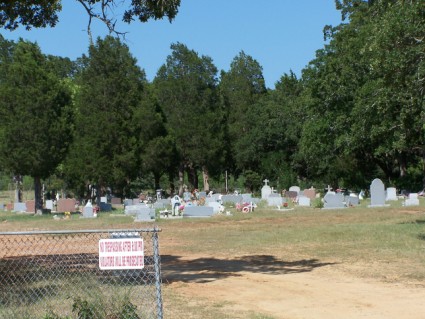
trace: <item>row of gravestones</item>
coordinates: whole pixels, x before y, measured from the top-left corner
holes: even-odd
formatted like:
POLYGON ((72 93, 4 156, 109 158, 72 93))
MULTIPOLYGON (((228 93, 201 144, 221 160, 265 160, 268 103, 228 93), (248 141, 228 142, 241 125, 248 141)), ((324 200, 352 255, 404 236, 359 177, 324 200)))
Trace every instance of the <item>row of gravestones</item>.
POLYGON ((286 191, 281 197, 281 194, 275 193, 271 187, 266 183, 270 182, 266 178, 263 182, 266 184, 262 187, 261 194, 261 199, 266 200, 268 206, 275 206, 279 207, 285 204, 289 200, 296 203, 300 206, 305 206, 307 207, 311 205, 311 201, 316 198, 316 192, 314 188, 306 189, 302 191, 299 186, 291 186, 288 191, 286 191))
MULTIPOLYGON (((0 204, 0 209, 9 211, 18 212, 22 212, 35 213, 35 200, 29 200, 25 202, 19 202, 6 204, 0 204)), ((61 213, 66 212, 73 212, 77 210, 76 203, 76 199, 58 199, 56 211, 61 213)), ((45 207, 47 209, 53 210, 53 201, 47 199, 45 207)))
MULTIPOLYGON (((273 192, 272 188, 266 183, 270 182, 266 179, 261 192, 262 199, 267 201, 268 206, 282 206, 288 199, 300 206, 310 206, 313 199, 316 198, 316 191, 312 188, 303 190, 302 192, 298 186, 293 186, 289 188, 289 191, 286 191, 283 197, 278 194, 273 192)), ((383 182, 379 179, 374 179, 370 185, 371 203, 368 207, 375 207, 386 206, 386 201, 397 200, 396 188, 389 187, 386 191, 383 182)), ((360 201, 358 195, 354 194, 347 195, 328 191, 324 197, 324 208, 341 208, 359 205, 360 201)), ((418 193, 411 193, 402 205, 409 206, 419 205, 418 193)))
MULTIPOLYGON (((386 201, 398 200, 397 191, 396 193, 396 188, 391 187, 386 190, 383 182, 379 179, 374 179, 372 182, 370 187, 371 201, 370 207, 374 207, 387 206, 386 201)), ((410 193, 403 203, 404 206, 418 206, 419 202, 418 193, 410 193)))

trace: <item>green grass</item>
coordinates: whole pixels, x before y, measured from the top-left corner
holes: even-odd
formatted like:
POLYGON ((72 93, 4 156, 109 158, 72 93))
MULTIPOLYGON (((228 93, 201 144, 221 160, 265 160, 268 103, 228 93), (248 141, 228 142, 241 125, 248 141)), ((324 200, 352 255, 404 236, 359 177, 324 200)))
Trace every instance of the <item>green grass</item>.
POLYGON ((251 214, 235 214, 231 217, 222 216, 206 220, 193 220, 167 221, 159 223, 165 229, 163 236, 167 236, 167 229, 172 229, 172 236, 185 243, 178 248, 183 252, 209 255, 216 254, 230 257, 236 255, 271 255, 286 261, 306 259, 315 259, 340 263, 352 263, 366 265, 372 262, 384 265, 377 270, 365 267, 359 275, 386 278, 389 273, 395 273, 403 280, 425 280, 425 213, 414 209, 386 208, 375 209, 359 207, 345 210, 323 210, 307 208, 283 213, 270 210, 258 210, 251 214))

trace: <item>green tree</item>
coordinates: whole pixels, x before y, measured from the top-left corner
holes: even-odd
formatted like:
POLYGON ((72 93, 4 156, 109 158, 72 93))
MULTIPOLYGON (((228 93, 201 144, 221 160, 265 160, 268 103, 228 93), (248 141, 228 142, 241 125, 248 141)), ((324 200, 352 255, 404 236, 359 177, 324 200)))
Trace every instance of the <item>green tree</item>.
POLYGON ((247 159, 246 153, 252 146, 245 138, 250 131, 250 126, 248 117, 252 111, 253 105, 267 92, 261 66, 255 59, 242 51, 232 60, 230 67, 230 71, 221 71, 220 90, 225 110, 227 127, 226 128, 226 142, 228 149, 227 168, 235 172, 245 170, 244 164, 247 159))
POLYGON ((181 43, 171 44, 172 53, 167 58, 166 63, 160 68, 154 81, 157 92, 158 100, 166 117, 167 130, 174 139, 179 158, 179 192, 182 193, 184 171, 188 171, 192 186, 198 189, 197 170, 201 169, 204 177, 204 188, 208 188, 208 178, 209 170, 214 169, 220 162, 222 141, 221 134, 222 113, 219 107, 217 91, 217 70, 210 57, 200 56, 194 51, 189 49, 181 43))
POLYGON ((133 124, 133 116, 143 97, 143 86, 146 81, 144 72, 136 65, 136 59, 132 57, 127 46, 121 43, 119 39, 108 36, 104 39, 98 39, 95 45, 90 46, 89 55, 85 60, 85 67, 78 79, 79 87, 76 98, 76 116, 75 139, 66 162, 66 173, 70 183, 75 187, 86 183, 94 184, 100 188, 98 196, 105 186, 114 185, 120 194, 138 172, 137 149, 137 141, 133 124))
POLYGON ((142 102, 135 112, 133 124, 136 129, 136 135, 138 142, 138 152, 141 165, 141 174, 148 174, 149 172, 153 174, 155 183, 154 188, 157 189, 161 188, 159 183, 162 175, 172 173, 178 161, 176 157, 175 144, 172 136, 168 133, 165 122, 166 118, 159 104, 154 92, 154 86, 147 83, 142 102))
POLYGON ((0 69, 1 74, 0 79, 0 116, 2 120, 0 126, 0 155, 2 166, 11 172, 21 175, 28 175, 34 177, 34 182, 36 209, 42 209, 41 179, 46 178, 52 173, 60 162, 64 159, 71 141, 72 127, 72 118, 70 93, 66 85, 52 72, 47 59, 41 52, 38 45, 23 41, 19 41, 13 51, 10 63, 2 63, 0 69))

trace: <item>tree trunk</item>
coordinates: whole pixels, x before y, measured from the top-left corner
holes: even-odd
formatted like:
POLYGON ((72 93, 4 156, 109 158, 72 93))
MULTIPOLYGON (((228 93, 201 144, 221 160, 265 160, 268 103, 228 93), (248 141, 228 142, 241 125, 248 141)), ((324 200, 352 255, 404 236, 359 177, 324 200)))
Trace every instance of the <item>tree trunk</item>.
POLYGON ((198 177, 196 168, 194 168, 191 164, 188 168, 188 171, 189 181, 193 188, 193 189, 197 189, 199 188, 198 177))
POLYGON ((203 180, 203 190, 208 193, 209 191, 209 176, 207 167, 203 166, 202 168, 203 180))
POLYGON ((42 188, 41 181, 40 177, 34 177, 34 192, 35 208, 35 212, 37 213, 42 211, 43 207, 42 192, 42 188))
POLYGON ((175 194, 175 190, 174 177, 175 177, 173 173, 169 173, 169 183, 170 191, 170 195, 174 195, 175 194))
POLYGON ((154 178, 155 190, 160 189, 160 174, 156 173, 154 173, 154 178))
POLYGON ((184 176, 184 167, 185 166, 181 165, 178 172, 179 180, 178 179, 179 186, 178 184, 179 190, 178 194, 181 198, 183 196, 183 192, 184 176))

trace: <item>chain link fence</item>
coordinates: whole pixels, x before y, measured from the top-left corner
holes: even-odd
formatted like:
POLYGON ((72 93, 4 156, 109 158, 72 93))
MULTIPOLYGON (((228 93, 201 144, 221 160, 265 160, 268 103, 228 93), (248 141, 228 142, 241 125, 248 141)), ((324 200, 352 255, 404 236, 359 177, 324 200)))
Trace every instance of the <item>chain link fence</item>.
POLYGON ((32 232, 0 232, 0 318, 49 319, 126 319, 163 318, 162 307, 160 261, 158 246, 158 228, 141 230, 103 230, 32 232))

